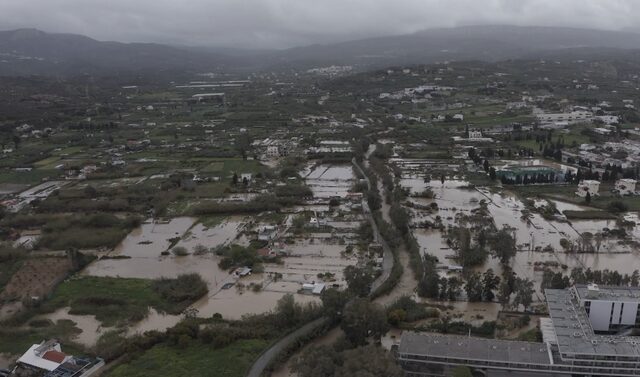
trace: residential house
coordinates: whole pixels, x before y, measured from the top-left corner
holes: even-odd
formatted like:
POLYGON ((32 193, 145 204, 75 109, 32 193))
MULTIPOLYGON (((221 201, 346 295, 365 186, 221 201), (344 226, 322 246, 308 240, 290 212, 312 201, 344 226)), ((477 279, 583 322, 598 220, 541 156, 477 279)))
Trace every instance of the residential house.
POLYGON ((633 179, 620 179, 616 181, 615 186, 615 190, 617 190, 619 194, 623 196, 628 195, 633 195, 636 191, 637 181, 633 179))
POLYGON ((583 180, 579 182, 578 189, 575 194, 581 197, 586 197, 588 192, 592 196, 597 196, 599 190, 600 182, 596 180, 583 180))

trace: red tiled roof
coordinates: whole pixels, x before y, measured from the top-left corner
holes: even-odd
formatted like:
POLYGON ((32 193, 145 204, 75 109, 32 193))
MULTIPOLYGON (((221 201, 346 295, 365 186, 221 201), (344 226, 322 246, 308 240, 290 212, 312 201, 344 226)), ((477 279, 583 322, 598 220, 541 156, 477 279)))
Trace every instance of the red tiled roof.
POLYGON ((58 351, 52 350, 51 351, 47 351, 42 357, 44 359, 58 363, 62 363, 66 357, 67 356, 63 353, 58 351))

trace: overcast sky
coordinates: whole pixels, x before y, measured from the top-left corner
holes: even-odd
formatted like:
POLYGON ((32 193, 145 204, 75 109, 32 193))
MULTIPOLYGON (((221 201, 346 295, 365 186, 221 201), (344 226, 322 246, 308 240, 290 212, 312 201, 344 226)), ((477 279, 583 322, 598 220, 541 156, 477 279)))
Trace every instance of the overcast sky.
POLYGON ((476 24, 499 24, 582 27, 618 30, 626 28, 640 29, 640 0, 0 0, 0 29, 34 27, 45 31, 79 33, 101 40, 108 40, 255 48, 283 48, 310 44, 349 40, 365 37, 409 33, 428 28, 476 24))

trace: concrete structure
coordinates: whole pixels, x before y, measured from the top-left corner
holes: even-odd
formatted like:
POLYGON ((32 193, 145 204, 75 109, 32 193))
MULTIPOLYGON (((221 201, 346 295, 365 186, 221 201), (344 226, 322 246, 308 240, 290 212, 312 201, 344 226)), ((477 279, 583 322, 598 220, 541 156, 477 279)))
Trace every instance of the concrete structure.
POLYGON ((563 376, 640 376, 640 338, 623 335, 628 329, 640 327, 640 289, 629 287, 599 287, 595 285, 578 285, 567 289, 549 289, 545 291, 550 318, 541 320, 542 343, 477 338, 473 337, 424 333, 403 332, 397 351, 398 359, 407 376, 449 376, 452 368, 459 365, 466 365, 486 375, 563 376))
POLYGON ((636 289, 628 289, 616 287, 612 288, 601 288, 593 283, 586 286, 576 286, 575 290, 580 306, 584 308, 592 328, 594 332, 611 332, 626 328, 632 328, 640 325, 640 311, 639 313, 640 292, 636 289))
POLYGON ((270 241, 276 238, 277 236, 277 228, 274 226, 269 225, 261 228, 258 233, 258 240, 261 241, 270 241))
POLYGON ((468 132, 469 134, 468 138, 471 139, 482 139, 483 137, 482 132, 479 130, 471 130, 468 132))
POLYGON ((593 114, 588 111, 574 111, 567 113, 540 113, 536 114, 537 120, 541 123, 547 123, 566 122, 570 123, 591 122, 593 119, 593 114))
POLYGON ((588 192, 592 197, 598 195, 599 188, 600 182, 595 180, 583 180, 579 182, 579 184, 576 193, 579 197, 586 197, 588 192))
POLYGON ((635 194, 636 191, 637 181, 633 179, 620 179, 616 181, 615 186, 615 190, 617 190, 619 194, 623 196, 626 195, 631 195, 635 194))
POLYGON ((279 157, 280 155, 279 147, 276 145, 271 145, 267 147, 266 151, 266 155, 269 157, 276 158, 274 157, 279 157))

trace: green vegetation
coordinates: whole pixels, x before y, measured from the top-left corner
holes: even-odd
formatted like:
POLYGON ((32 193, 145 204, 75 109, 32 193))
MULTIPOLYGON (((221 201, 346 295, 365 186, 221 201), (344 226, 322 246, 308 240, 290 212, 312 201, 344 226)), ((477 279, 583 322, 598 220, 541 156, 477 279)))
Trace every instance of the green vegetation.
POLYGON ((589 219, 598 220, 603 220, 616 219, 616 216, 608 212, 597 210, 590 210, 580 211, 566 210, 562 213, 570 220, 591 220, 589 219))
POLYGON ((0 353, 6 353, 12 355, 20 355, 32 345, 40 342, 44 339, 56 338, 64 342, 64 350, 69 353, 82 354, 82 347, 73 343, 71 339, 82 331, 76 327, 74 322, 70 320, 60 320, 55 323, 48 321, 45 323, 28 326, 20 328, 16 327, 6 327, 0 328, 0 353))
POLYGON ((184 347, 174 347, 164 344, 158 345, 145 352, 139 357, 126 364, 119 365, 106 375, 109 377, 141 377, 154 376, 181 377, 186 375, 201 376, 213 375, 223 377, 239 377, 244 375, 254 360, 268 345, 268 341, 261 339, 251 339, 249 340, 238 340, 223 348, 218 348, 213 345, 205 345, 196 341, 188 341, 184 347))
POLYGON ((162 312, 177 314, 181 312, 194 301, 206 293, 206 285, 198 275, 180 275, 177 279, 163 279, 156 281, 143 279, 98 277, 84 277, 71 279, 59 285, 52 295, 51 299, 44 304, 43 310, 52 310, 69 305, 71 314, 86 314, 93 315, 106 326, 112 326, 119 323, 136 322, 143 319, 147 314, 150 307, 162 312))
POLYGON ((106 214, 96 214, 89 216, 64 216, 52 218, 44 224, 42 237, 37 241, 37 247, 52 250, 63 250, 71 248, 84 249, 104 247, 108 248, 112 248, 118 245, 123 238, 134 228, 140 225, 140 218, 131 216, 123 219, 114 215, 106 214))

